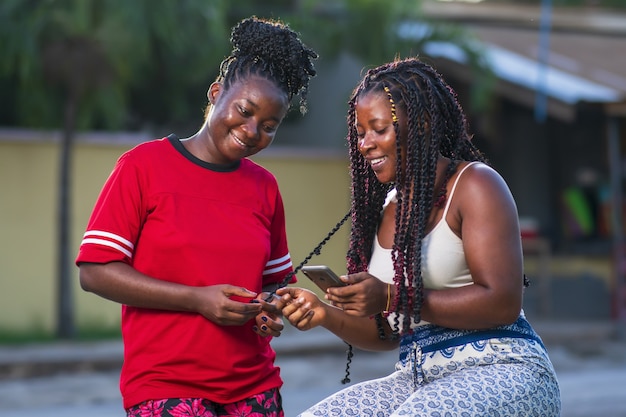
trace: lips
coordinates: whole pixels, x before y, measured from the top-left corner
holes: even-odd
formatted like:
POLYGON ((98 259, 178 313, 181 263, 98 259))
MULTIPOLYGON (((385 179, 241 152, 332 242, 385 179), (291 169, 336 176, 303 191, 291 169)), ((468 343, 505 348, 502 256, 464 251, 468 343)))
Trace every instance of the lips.
POLYGON ((383 156, 384 157, 380 157, 368 159, 368 161, 374 171, 375 170, 380 169, 380 168, 384 163, 387 159, 387 158, 383 156))
POLYGON ((245 149, 253 147, 248 145, 239 139, 233 134, 234 135, 231 135, 235 142, 241 147, 245 149))

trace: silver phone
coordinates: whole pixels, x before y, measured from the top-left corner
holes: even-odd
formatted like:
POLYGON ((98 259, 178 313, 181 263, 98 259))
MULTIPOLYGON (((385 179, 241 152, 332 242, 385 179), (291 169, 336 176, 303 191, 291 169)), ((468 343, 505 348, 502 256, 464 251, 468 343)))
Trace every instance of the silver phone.
POLYGON ((339 277, 327 266, 323 265, 315 265, 313 266, 303 266, 302 271, 307 277, 321 289, 325 292, 330 287, 335 287, 348 285, 345 282, 341 281, 339 277))

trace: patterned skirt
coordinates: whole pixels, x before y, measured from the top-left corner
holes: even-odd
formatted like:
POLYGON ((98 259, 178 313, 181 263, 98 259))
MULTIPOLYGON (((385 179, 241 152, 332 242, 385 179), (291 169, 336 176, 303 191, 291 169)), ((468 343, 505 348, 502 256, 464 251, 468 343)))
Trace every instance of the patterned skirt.
POLYGON ((412 416, 436 417, 517 416, 558 417, 561 409, 560 392, 557 377, 541 340, 524 317, 520 316, 516 323, 484 331, 460 331, 432 325, 422 326, 401 339, 400 358, 396 365, 394 373, 386 377, 360 383, 344 389, 320 402, 304 412, 299 416, 375 416, 379 417, 412 416))

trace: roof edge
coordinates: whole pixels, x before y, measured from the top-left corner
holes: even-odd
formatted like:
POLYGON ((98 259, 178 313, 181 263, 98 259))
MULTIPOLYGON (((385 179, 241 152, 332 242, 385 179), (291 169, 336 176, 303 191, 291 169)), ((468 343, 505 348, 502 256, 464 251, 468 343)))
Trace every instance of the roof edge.
MULTIPOLYGON (((495 25, 501 25, 534 28, 539 28, 541 23, 541 5, 530 5, 491 3, 470 3, 446 2, 427 0, 422 3, 421 10, 425 17, 432 20, 442 20, 458 23, 491 23, 495 25)), ((617 36, 626 36, 626 11, 599 8, 595 7, 557 7, 553 6, 551 10, 551 24, 552 30, 572 30, 617 36)))

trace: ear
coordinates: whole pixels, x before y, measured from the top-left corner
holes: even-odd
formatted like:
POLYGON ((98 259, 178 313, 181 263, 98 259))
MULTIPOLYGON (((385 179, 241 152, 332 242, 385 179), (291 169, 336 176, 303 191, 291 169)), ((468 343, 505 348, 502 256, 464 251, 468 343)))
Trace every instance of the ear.
POLYGON ((210 86, 207 92, 207 97, 209 101, 211 104, 215 104, 216 101, 222 91, 223 86, 222 83, 218 82, 213 82, 210 86))

